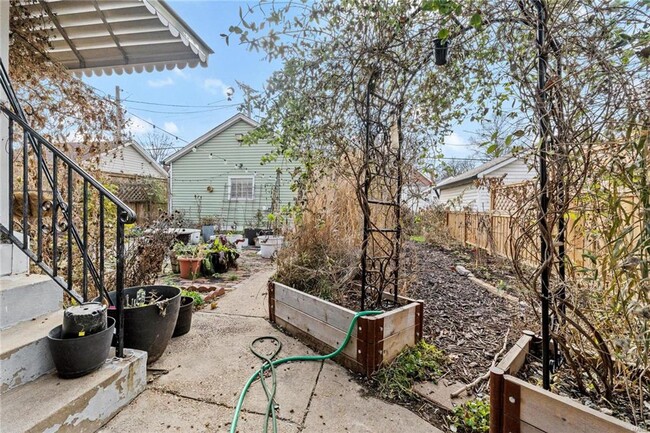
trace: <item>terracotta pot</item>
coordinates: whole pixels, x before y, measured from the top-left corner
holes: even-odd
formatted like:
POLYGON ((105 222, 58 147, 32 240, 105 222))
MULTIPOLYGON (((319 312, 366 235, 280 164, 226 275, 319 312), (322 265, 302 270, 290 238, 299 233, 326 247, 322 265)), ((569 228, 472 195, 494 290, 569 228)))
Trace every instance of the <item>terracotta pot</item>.
POLYGON ((202 260, 201 258, 196 258, 178 257, 178 260, 180 268, 180 277, 184 279, 193 279, 200 274, 200 267, 202 260))

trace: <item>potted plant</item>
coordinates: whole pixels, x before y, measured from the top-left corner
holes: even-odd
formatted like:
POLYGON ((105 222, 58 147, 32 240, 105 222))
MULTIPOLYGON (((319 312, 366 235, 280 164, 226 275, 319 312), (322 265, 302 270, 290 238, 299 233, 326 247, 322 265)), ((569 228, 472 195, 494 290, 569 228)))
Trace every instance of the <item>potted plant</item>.
POLYGON ((65 309, 63 324, 52 329, 48 335, 48 344, 58 375, 62 378, 74 378, 86 375, 100 368, 105 362, 108 357, 115 327, 115 320, 107 316, 105 307, 99 303, 87 303, 65 309))
MULTIPOLYGON (((174 331, 178 317, 181 300, 181 290, 177 287, 160 285, 129 287, 123 290, 125 300, 124 311, 124 346, 130 348, 146 351, 148 353, 147 364, 154 362, 163 354, 174 331)), ((115 307, 109 307, 108 312, 109 317, 117 319, 117 311, 115 307)), ((111 292, 108 294, 114 306, 116 302, 116 292, 111 292)), ((100 297, 94 300, 99 301, 100 297)))
POLYGON ((179 263, 180 277, 184 279, 194 279, 200 272, 201 262, 205 255, 205 248, 200 244, 196 245, 190 244, 185 244, 181 242, 177 242, 173 247, 173 251, 179 263))
POLYGON ((212 243, 208 251, 208 258, 209 264, 206 264, 206 268, 208 265, 212 273, 223 273, 227 272, 229 268, 236 267, 236 261, 239 256, 239 254, 232 244, 227 241, 225 237, 221 236, 212 243))
POLYGON ((198 292, 182 290, 181 295, 181 303, 177 320, 172 337, 173 338, 187 334, 191 328, 193 310, 204 304, 204 301, 202 297, 198 292))
POLYGON ((276 214, 270 213, 267 215, 268 223, 275 228, 267 235, 261 233, 258 237, 258 240, 261 248, 258 254, 264 258, 273 258, 281 248, 284 241, 284 236, 274 235, 278 230, 280 219, 276 214))

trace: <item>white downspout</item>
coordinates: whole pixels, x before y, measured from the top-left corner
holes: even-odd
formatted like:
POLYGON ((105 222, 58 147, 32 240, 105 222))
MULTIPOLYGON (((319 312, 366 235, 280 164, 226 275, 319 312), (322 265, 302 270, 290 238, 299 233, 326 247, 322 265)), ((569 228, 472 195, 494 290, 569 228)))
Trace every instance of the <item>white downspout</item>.
POLYGON ((172 199, 173 201, 173 195, 172 191, 173 183, 173 163, 174 162, 170 163, 170 168, 168 173, 169 181, 168 202, 168 214, 170 215, 172 214, 173 206, 172 199))

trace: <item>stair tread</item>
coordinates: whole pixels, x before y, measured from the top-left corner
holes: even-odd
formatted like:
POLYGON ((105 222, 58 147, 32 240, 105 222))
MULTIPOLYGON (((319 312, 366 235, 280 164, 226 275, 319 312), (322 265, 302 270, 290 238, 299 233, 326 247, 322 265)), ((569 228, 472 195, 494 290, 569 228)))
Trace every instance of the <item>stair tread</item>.
POLYGON ((0 277, 0 291, 5 290, 10 290, 21 286, 37 284, 43 282, 51 281, 51 278, 49 276, 42 274, 14 274, 0 277))
POLYGON ((9 328, 0 330, 0 359, 4 359, 6 354, 11 353, 20 348, 42 338, 45 338, 50 330, 62 323, 63 315, 62 310, 40 316, 29 321, 21 322, 9 328))
MULTIPOLYGON (((77 414, 72 411, 85 407, 89 417, 103 418, 112 408, 107 406, 116 398, 115 393, 119 393, 125 385, 114 382, 121 376, 125 375, 124 370, 130 368, 132 364, 139 362, 146 363, 146 352, 126 349, 126 354, 131 355, 124 358, 109 358, 99 370, 85 376, 74 379, 61 379, 54 373, 47 374, 34 381, 10 390, 1 395, 0 416, 2 420, 2 431, 6 433, 34 431, 39 430, 49 422, 58 420, 67 424, 75 421, 77 414)), ((128 380, 134 381, 129 374, 128 380)), ((143 381, 147 378, 139 378, 143 381)))

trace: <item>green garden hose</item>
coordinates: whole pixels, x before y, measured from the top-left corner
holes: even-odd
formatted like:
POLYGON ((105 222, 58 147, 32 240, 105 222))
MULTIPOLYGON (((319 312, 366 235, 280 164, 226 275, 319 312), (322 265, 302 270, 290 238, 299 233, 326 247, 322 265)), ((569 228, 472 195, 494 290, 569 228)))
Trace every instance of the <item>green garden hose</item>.
POLYGON ((273 433, 277 433, 277 418, 276 418, 274 401, 277 381, 275 371, 275 367, 284 363, 300 361, 323 361, 334 357, 340 354, 348 343, 350 339, 358 318, 365 316, 381 314, 383 311, 363 311, 355 314, 350 323, 345 339, 335 351, 326 355, 307 355, 295 356, 274 360, 273 359, 280 351, 282 346, 280 342, 276 337, 270 336, 259 337, 252 341, 249 347, 254 354, 261 359, 264 360, 264 364, 249 378, 242 390, 235 410, 230 430, 230 433, 236 433, 238 421, 245 397, 250 387, 255 380, 259 378, 265 393, 267 397, 268 403, 265 415, 264 428, 264 433, 267 433, 269 418, 272 418, 273 433), (276 342, 277 346, 273 353, 266 355, 258 353, 254 347, 256 343, 264 340, 268 340, 276 342), (272 384, 270 390, 265 381, 264 372, 271 369, 272 384))

